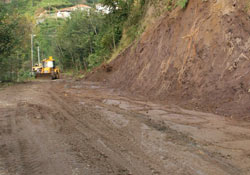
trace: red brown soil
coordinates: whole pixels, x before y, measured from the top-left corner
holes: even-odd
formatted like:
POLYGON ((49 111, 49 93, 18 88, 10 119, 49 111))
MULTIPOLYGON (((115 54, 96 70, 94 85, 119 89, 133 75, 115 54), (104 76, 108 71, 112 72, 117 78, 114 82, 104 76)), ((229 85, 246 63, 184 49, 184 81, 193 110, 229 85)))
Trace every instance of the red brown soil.
POLYGON ((206 2, 191 0, 185 10, 176 10, 171 13, 167 13, 142 35, 141 39, 123 52, 114 60, 109 65, 113 71, 105 74, 105 69, 99 69, 93 74, 88 76, 89 79, 100 81, 104 80, 113 86, 132 93, 142 95, 146 98, 154 100, 173 103, 190 108, 194 108, 211 111, 228 116, 241 116, 241 120, 250 117, 250 17, 244 10, 239 1, 234 1, 222 0, 206 2))
POLYGON ((169 106, 142 101, 125 95, 120 95, 121 92, 96 83, 83 81, 61 80, 51 81, 38 81, 16 85, 0 90, 0 175, 7 175, 173 175, 250 175, 250 122, 237 121, 221 116, 194 111, 186 110, 174 105, 169 106))

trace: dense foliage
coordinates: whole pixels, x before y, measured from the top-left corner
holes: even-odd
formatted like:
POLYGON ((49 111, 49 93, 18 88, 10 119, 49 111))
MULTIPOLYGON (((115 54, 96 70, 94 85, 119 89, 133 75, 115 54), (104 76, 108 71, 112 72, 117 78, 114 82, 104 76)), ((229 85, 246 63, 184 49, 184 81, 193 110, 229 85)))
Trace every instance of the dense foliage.
POLYGON ((103 16, 98 13, 94 12, 89 12, 91 13, 79 11, 72 14, 71 18, 65 21, 65 22, 58 30, 57 35, 55 41, 55 47, 58 57, 60 57, 60 62, 64 69, 72 69, 81 70, 86 68, 91 62, 87 60, 90 55, 96 53, 97 55, 97 47, 98 49, 97 43, 99 42, 100 38, 104 25, 103 20, 103 16))
POLYGON ((103 0, 102 3, 111 10, 109 14, 103 14, 99 12, 94 11, 88 12, 83 12, 79 11, 74 13, 58 30, 56 38, 56 49, 57 57, 60 57, 60 62, 64 69, 86 70, 94 67, 100 64, 109 58, 111 54, 118 46, 123 34, 124 29, 125 27, 127 32, 134 40, 139 20, 142 14, 143 8, 145 1, 141 0, 139 4, 136 4, 134 0, 103 0))
POLYGON ((1 8, 0 15, 0 81, 12 81, 16 80, 21 77, 27 67, 29 55, 28 56, 29 43, 30 23, 26 17, 19 14, 13 11, 13 7, 4 5, 5 4, 0 4, 0 10, 1 8))

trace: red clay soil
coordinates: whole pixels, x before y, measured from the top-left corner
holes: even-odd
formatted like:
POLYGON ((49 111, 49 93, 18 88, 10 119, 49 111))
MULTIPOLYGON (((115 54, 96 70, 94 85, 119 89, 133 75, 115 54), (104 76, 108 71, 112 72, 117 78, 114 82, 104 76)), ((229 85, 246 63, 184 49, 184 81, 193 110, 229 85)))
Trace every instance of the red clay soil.
POLYGON ((89 75, 87 79, 99 81, 105 81, 116 87, 134 94, 142 95, 146 98, 153 100, 173 103, 190 108, 200 109, 206 111, 210 111, 228 116, 239 116, 243 119, 249 119, 250 115, 250 15, 245 12, 239 2, 226 0, 219 0, 212 2, 204 2, 195 0, 191 0, 185 10, 176 10, 171 13, 167 13, 150 28, 146 30, 139 41, 127 49, 108 65, 96 70, 93 74, 89 75))

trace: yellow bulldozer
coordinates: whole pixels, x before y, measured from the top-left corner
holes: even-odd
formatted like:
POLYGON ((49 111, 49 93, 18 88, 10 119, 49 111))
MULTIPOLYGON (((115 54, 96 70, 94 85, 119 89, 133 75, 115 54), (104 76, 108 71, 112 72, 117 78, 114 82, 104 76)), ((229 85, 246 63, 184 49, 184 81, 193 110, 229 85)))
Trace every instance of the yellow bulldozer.
POLYGON ((60 77, 60 72, 59 68, 56 67, 55 62, 55 61, 51 55, 48 59, 43 59, 41 65, 40 63, 36 65, 33 67, 32 68, 33 73, 34 71, 35 78, 51 78, 52 80, 55 79, 59 79, 60 77))

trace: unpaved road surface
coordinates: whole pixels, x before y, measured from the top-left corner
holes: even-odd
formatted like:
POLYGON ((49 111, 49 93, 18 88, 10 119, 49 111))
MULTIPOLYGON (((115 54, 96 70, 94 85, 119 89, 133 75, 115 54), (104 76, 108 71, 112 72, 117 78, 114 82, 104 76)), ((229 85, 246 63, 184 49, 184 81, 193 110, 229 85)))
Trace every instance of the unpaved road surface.
POLYGON ((250 174, 250 123, 238 121, 215 115, 182 109, 176 106, 167 106, 139 100, 133 97, 126 97, 118 91, 91 82, 63 80, 55 81, 42 81, 20 84, 0 90, 0 175, 110 175, 178 175, 182 174, 189 175, 231 175, 250 174))

